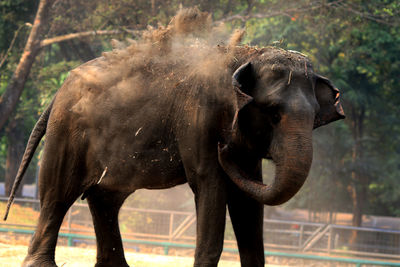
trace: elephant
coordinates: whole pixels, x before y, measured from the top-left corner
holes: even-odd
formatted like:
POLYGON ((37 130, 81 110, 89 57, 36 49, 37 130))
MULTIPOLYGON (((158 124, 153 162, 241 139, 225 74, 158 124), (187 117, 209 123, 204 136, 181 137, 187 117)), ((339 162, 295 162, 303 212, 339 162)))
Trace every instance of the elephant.
POLYGON ((170 27, 156 30, 163 42, 143 42, 118 51, 111 52, 84 64, 72 71, 32 130, 9 200, 6 218, 16 190, 39 142, 46 134, 39 175, 40 215, 35 233, 32 238, 23 266, 56 266, 54 256, 58 233, 65 214, 77 198, 87 199, 93 220, 97 246, 97 267, 116 266, 128 266, 125 258, 118 223, 118 213, 125 199, 137 189, 162 189, 188 183, 194 194, 197 219, 196 249, 194 266, 217 266, 223 247, 226 209, 228 209, 237 241, 242 266, 265 266, 263 240, 263 205, 279 205, 289 200, 299 191, 306 179, 312 162, 312 133, 314 129, 345 117, 340 101, 339 91, 330 80, 316 73, 308 57, 298 52, 273 47, 181 45, 168 42, 169 35, 164 33, 174 29, 170 27), (276 166, 275 177, 271 185, 263 185, 261 163, 263 159, 271 160, 276 166))

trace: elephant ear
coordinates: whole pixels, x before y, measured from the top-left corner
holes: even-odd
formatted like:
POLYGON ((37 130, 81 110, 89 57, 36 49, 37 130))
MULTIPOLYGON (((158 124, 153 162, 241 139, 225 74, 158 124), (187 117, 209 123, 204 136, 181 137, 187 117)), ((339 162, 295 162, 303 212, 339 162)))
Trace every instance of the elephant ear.
POLYGON ((254 99, 251 95, 256 83, 255 75, 251 61, 242 65, 233 73, 232 78, 232 84, 234 88, 236 100, 236 105, 235 109, 236 109, 234 117, 232 124, 232 130, 237 126, 237 121, 239 112, 248 104, 254 99))
POLYGON ((320 106, 320 111, 316 114, 314 124, 314 129, 340 119, 344 119, 345 115, 342 107, 340 101, 340 93, 338 89, 332 84, 330 80, 322 76, 317 75, 316 83, 315 88, 315 92, 317 100, 320 106))

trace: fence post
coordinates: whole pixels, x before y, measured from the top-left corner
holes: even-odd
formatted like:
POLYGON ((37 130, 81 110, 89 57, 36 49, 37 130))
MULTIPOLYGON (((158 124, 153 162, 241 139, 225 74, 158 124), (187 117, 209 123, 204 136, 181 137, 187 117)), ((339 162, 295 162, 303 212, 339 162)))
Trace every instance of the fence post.
POLYGON ((72 236, 68 236, 68 245, 69 247, 73 247, 73 241, 72 236))
POLYGON ((300 251, 302 247, 302 246, 304 231, 304 224, 302 224, 301 223, 300 228, 299 242, 298 245, 300 251))
POLYGON ((327 247, 328 251, 327 250, 328 254, 331 254, 332 242, 333 229, 332 225, 329 225, 329 229, 328 244, 328 249, 327 247))
POLYGON ((173 231, 173 227, 174 213, 171 212, 170 215, 169 230, 169 240, 171 243, 172 239, 173 231))
POLYGON ((164 247, 164 255, 168 255, 169 253, 169 247, 170 246, 166 245, 164 247))

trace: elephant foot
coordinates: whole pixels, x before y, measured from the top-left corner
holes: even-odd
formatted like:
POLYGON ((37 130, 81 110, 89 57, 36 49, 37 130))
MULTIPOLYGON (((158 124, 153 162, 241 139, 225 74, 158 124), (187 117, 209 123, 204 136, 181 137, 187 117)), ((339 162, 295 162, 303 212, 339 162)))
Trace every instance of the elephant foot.
POLYGON ((212 264, 214 263, 205 263, 203 264, 197 263, 193 265, 195 266, 193 267, 217 267, 218 263, 212 264))
POLYGON ((21 267, 57 267, 57 266, 54 260, 48 259, 41 259, 39 258, 33 259, 29 257, 29 258, 27 257, 22 264, 21 267))
POLYGON ((123 262, 118 262, 120 263, 115 262, 109 263, 103 263, 99 262, 95 264, 95 267, 116 267, 114 266, 123 267, 129 267, 129 266, 125 261, 123 262))

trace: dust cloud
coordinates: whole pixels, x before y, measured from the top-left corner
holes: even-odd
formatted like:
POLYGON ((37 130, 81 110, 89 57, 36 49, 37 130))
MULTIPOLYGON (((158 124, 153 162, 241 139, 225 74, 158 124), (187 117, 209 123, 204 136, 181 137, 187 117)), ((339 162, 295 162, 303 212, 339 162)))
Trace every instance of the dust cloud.
POLYGON ((85 84, 94 87, 109 87, 140 72, 147 71, 152 75, 151 79, 162 77, 173 70, 173 74, 182 79, 186 77, 199 75, 204 77, 217 76, 226 70, 227 65, 233 58, 235 48, 240 42, 244 32, 238 30, 234 32, 230 38, 224 26, 212 27, 211 16, 194 8, 180 10, 167 26, 160 26, 156 29, 149 26, 147 30, 143 32, 142 37, 138 40, 128 40, 126 46, 123 42, 113 41, 114 51, 104 52, 102 57, 89 62, 74 70, 75 75, 81 75, 85 84), (157 75, 153 74, 157 70, 157 75))
MULTIPOLYGON (((127 106, 132 100, 145 95, 165 98, 175 94, 177 89, 185 91, 185 98, 189 99, 201 90, 207 90, 211 88, 215 90, 224 89, 218 94, 227 93, 226 89, 230 87, 232 70, 243 62, 240 57, 243 53, 237 51, 245 49, 239 46, 245 31, 237 30, 230 34, 223 24, 214 28, 210 15, 195 8, 180 10, 167 26, 149 27, 138 40, 130 39, 124 42, 113 40, 114 49, 109 52, 104 52, 101 57, 88 62, 73 70, 70 79, 73 86, 80 88, 80 98, 71 109, 82 118, 87 117, 92 117, 99 105, 111 106, 116 103, 120 106, 127 106), (96 103, 96 99, 106 99, 106 103, 96 103)), ((247 48, 247 54, 255 49, 247 48)), ((186 110, 183 105, 180 110, 186 110)), ((228 95, 233 95, 230 90, 228 95)), ((206 92, 215 94, 218 92, 206 92)))
POLYGON ((81 115, 92 114, 93 110, 88 109, 88 103, 93 103, 94 98, 100 93, 107 94, 107 101, 120 104, 121 99, 128 103, 132 99, 137 98, 139 94, 157 95, 159 97, 170 97, 179 88, 185 91, 187 100, 201 90, 207 94, 223 94, 232 95, 231 76, 235 69, 249 60, 263 54, 263 66, 266 62, 268 68, 278 68, 282 66, 286 68, 296 62, 304 62, 304 55, 297 55, 278 48, 259 48, 239 45, 244 34, 244 30, 236 30, 231 34, 223 24, 214 27, 210 15, 195 8, 189 8, 180 10, 167 26, 149 27, 138 40, 129 40, 125 42, 113 41, 115 49, 109 52, 104 52, 101 57, 91 61, 77 68, 71 72, 71 76, 77 77, 79 87, 87 89, 80 100, 72 109, 81 115), (278 61, 276 57, 277 54, 282 54, 278 61), (292 62, 281 62, 281 60, 290 61, 292 62), (206 91, 211 88, 214 92, 206 91))
MULTIPOLYGON (((277 48, 259 48, 239 45, 245 32, 237 29, 231 33, 224 25, 214 26, 210 15, 195 8, 180 10, 167 26, 149 27, 138 40, 113 41, 114 49, 98 58, 84 64, 73 70, 55 98, 61 102, 52 111, 54 118, 70 116, 71 125, 67 125, 71 130, 73 141, 86 148, 85 156, 94 171, 88 174, 88 185, 97 183, 104 170, 108 168, 107 175, 101 181, 102 186, 116 184, 128 187, 133 191, 139 188, 156 189, 171 187, 185 182, 185 172, 176 138, 195 135, 204 131, 202 120, 206 120, 204 111, 219 108, 214 113, 223 118, 215 118, 220 124, 219 134, 225 138, 231 138, 232 124, 237 101, 231 79, 233 72, 241 65, 251 60, 259 71, 265 68, 304 68, 308 62, 303 56, 277 48)), ((184 146, 191 150, 190 144, 184 146)), ((306 70, 312 70, 310 65, 306 70)))

